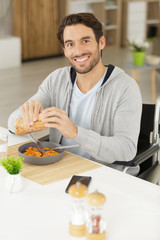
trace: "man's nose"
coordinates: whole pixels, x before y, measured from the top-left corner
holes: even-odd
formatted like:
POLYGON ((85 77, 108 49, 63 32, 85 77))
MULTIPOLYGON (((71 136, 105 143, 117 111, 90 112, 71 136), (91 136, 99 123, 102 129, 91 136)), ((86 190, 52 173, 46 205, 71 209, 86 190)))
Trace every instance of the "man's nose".
POLYGON ((77 56, 81 56, 83 52, 84 49, 83 48, 82 44, 79 44, 79 43, 75 45, 74 49, 74 53, 75 57, 77 56))

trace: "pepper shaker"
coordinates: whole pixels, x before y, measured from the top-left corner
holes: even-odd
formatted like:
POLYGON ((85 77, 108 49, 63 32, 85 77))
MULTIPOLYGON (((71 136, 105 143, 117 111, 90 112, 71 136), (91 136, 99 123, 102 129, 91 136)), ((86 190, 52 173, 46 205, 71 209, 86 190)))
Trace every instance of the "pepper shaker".
POLYGON ((77 237, 81 237, 85 236, 86 232, 86 213, 87 215, 85 208, 85 198, 87 194, 88 189, 87 188, 85 185, 81 184, 81 182, 76 182, 76 184, 72 185, 69 189, 68 191, 72 198, 73 202, 72 208, 70 214, 69 232, 71 236, 77 237))
POLYGON ((105 240, 106 238, 106 224, 102 216, 103 206, 106 200, 105 195, 97 191, 94 192, 89 194, 87 198, 87 201, 90 206, 90 212, 89 217, 87 223, 86 240, 105 240))

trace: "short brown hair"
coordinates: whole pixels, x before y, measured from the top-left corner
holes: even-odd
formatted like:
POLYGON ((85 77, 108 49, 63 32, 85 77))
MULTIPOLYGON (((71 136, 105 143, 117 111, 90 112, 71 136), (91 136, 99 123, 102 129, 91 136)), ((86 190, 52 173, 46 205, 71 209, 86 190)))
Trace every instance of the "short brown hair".
POLYGON ((100 21, 91 13, 86 12, 84 13, 71 14, 63 18, 62 22, 58 29, 57 36, 62 45, 64 46, 64 42, 63 35, 65 27, 68 26, 78 24, 83 24, 88 27, 92 29, 95 35, 96 40, 99 44, 99 40, 102 35, 103 37, 102 25, 100 21))

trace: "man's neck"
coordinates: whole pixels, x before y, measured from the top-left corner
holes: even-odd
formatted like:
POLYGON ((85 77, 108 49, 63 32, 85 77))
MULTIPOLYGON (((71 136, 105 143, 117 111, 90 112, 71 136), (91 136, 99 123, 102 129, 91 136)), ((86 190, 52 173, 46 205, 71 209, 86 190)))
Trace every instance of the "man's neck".
POLYGON ((91 71, 85 74, 81 74, 77 73, 77 84, 78 88, 82 91, 80 92, 86 93, 94 87, 97 83, 103 76, 106 70, 106 67, 101 63, 103 62, 99 62, 91 71))

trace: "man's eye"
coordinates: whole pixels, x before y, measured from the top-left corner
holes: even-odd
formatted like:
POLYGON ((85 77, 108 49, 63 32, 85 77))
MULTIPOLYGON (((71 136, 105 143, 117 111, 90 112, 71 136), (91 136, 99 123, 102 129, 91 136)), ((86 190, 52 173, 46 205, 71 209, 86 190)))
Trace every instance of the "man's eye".
POLYGON ((90 41, 88 40, 83 40, 83 43, 88 43, 90 41))
POLYGON ((73 45, 73 43, 68 43, 67 42, 66 47, 72 47, 73 45))

